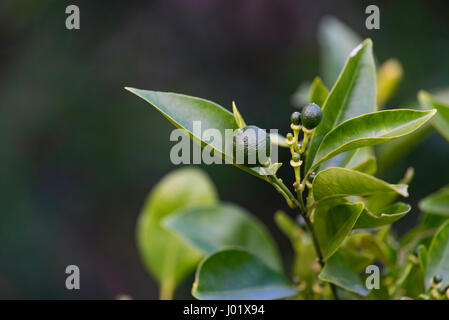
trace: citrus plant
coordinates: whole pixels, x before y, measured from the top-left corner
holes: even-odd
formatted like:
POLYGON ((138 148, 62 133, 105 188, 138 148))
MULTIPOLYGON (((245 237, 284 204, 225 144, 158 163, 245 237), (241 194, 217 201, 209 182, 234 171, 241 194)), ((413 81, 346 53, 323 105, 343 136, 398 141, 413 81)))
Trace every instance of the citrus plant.
MULTIPOLYGON (((174 125, 216 156, 228 160, 237 167, 272 185, 285 200, 290 209, 289 214, 279 210, 274 216, 274 221, 290 241, 294 252, 293 264, 286 274, 274 240, 265 227, 246 210, 236 205, 220 202, 213 184, 206 175, 197 169, 188 168, 176 170, 163 179, 151 192, 142 210, 137 229, 137 241, 145 265, 160 284, 160 298, 171 299, 177 285, 196 269, 191 295, 199 299, 398 299, 402 298, 449 299, 449 185, 420 202, 420 209, 425 213, 420 224, 401 239, 397 238, 390 225, 410 212, 411 206, 397 199, 408 197, 407 185, 413 177, 413 169, 408 170, 401 181, 392 184, 376 177, 377 162, 374 146, 392 141, 400 141, 431 124, 449 140, 449 107, 423 91, 418 95, 422 108, 404 108, 381 110, 380 106, 391 96, 398 82, 398 63, 389 61, 376 71, 371 40, 367 39, 351 50, 342 69, 330 90, 318 76, 311 85, 308 96, 301 109, 292 113, 290 120, 291 131, 283 137, 270 135, 256 126, 249 126, 234 103, 231 112, 211 101, 179 94, 126 88, 156 108, 174 125), (237 163, 234 156, 235 148, 244 151, 245 158, 256 151, 269 149, 271 143, 290 149, 291 178, 281 179, 276 172, 283 163, 257 160, 255 164, 237 163), (234 129, 233 150, 226 149, 217 141, 209 141, 193 129, 192 121, 202 121, 201 130, 216 129, 225 136, 225 129, 234 129), (370 274, 378 267, 381 273, 378 282, 370 274), (242 134, 250 130, 256 133, 253 140, 242 134)), ((326 24, 339 24, 332 20, 326 24)))

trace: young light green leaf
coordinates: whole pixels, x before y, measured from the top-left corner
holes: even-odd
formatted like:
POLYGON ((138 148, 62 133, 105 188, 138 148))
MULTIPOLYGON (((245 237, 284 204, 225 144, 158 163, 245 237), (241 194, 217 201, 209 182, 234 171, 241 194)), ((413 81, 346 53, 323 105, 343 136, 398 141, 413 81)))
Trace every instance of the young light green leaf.
POLYGON ((320 77, 315 77, 315 78, 310 89, 310 95, 309 102, 317 104, 319 106, 323 106, 324 103, 328 95, 329 91, 325 86, 322 81, 320 77))
MULTIPOLYGON (((234 130, 239 128, 232 113, 215 103, 208 100, 175 93, 151 91, 132 88, 127 88, 126 89, 140 97, 152 105, 159 111, 174 125, 178 128, 182 129, 190 136, 192 140, 204 147, 210 148, 216 156, 220 157, 228 163, 232 163, 234 159, 232 147, 226 147, 226 143, 219 140, 225 140, 227 136, 225 130, 230 129, 234 130), (222 139, 212 139, 212 141, 206 141, 202 140, 204 132, 209 129, 217 130, 220 132, 222 139), (200 121, 198 128, 194 128, 195 121, 200 121)), ((242 165, 233 163, 236 167, 265 180, 269 180, 264 176, 275 174, 269 168, 257 167, 249 167, 242 165)), ((271 167, 271 169, 278 169, 275 167, 271 167)))
POLYGON ((376 214, 371 212, 366 209, 363 211, 353 229, 375 228, 382 226, 391 224, 398 220, 407 214, 411 209, 410 205, 403 203, 399 202, 388 207, 381 212, 376 214))
POLYGON ((324 260, 329 259, 337 250, 342 244, 345 239, 351 232, 364 207, 363 203, 353 203, 346 201, 343 199, 332 199, 320 203, 315 210, 314 215, 314 229, 318 239, 324 260))
POLYGON ((433 214, 445 216, 449 216, 449 185, 448 185, 436 192, 428 196, 419 203, 419 206, 422 211, 429 214, 433 214))
POLYGON ((319 276, 321 280, 332 283, 349 291, 357 294, 362 296, 366 296, 369 292, 369 291, 363 284, 358 274, 358 273, 345 257, 338 252, 326 262, 324 267, 319 276))
POLYGON ((330 86, 335 82, 345 62, 347 57, 353 48, 362 41, 361 37, 339 20, 332 16, 325 16, 321 21, 319 27, 319 40, 321 55, 321 68, 325 83, 330 86))
POLYGON ((234 101, 232 103, 233 113, 237 126, 241 129, 247 126, 237 107, 234 101))
POLYGON ((428 93, 424 91, 420 91, 418 97, 423 109, 428 109, 435 108, 438 112, 432 121, 433 125, 445 139, 449 141, 449 105, 440 102, 435 99, 428 93))
POLYGON ((389 59, 382 64, 379 68, 377 74, 377 102, 378 106, 382 106, 393 96, 397 89, 402 79, 403 74, 403 70, 400 62, 396 59, 389 59))
POLYGON ((167 217, 164 221, 164 226, 173 231, 190 244, 204 253, 209 254, 227 247, 239 247, 244 249, 259 257, 271 268, 275 270, 282 271, 282 266, 278 250, 273 239, 263 224, 253 217, 249 212, 242 208, 235 205, 227 204, 219 204, 221 205, 195 207, 179 211, 167 217))
POLYGON ((418 247, 418 260, 423 274, 425 274, 425 272, 427 264, 428 254, 425 245, 421 244, 418 247))
POLYGON ((410 133, 417 129, 427 121, 435 114, 436 110, 424 111, 419 111, 408 109, 395 109, 393 110, 386 110, 367 114, 353 118, 342 123, 333 129, 326 135, 317 151, 315 158, 311 166, 310 170, 312 170, 325 161, 343 152, 363 147, 376 145, 402 136, 410 133))
POLYGON ((291 104, 296 108, 301 109, 309 102, 310 94, 311 82, 307 81, 300 84, 296 90, 292 95, 290 101, 291 99, 291 104))
POLYGON ((441 287, 446 287, 449 283, 449 220, 444 224, 443 224, 433 238, 428 251, 427 266, 426 264, 425 283, 426 289, 428 289, 434 276, 437 275, 441 276, 442 280, 441 287))
POLYGON ((279 299, 289 297, 295 295, 297 291, 287 279, 284 275, 268 267, 261 259, 247 251, 239 249, 226 249, 214 253, 203 260, 198 268, 192 290, 192 295, 198 299, 229 300, 258 300, 279 299))
POLYGON ((295 233, 298 228, 298 226, 293 219, 289 216, 283 211, 279 210, 275 212, 274 219, 276 224, 283 233, 292 241, 295 237, 295 233))
MULTIPOLYGON (((320 145, 325 135, 336 126, 344 121, 360 115, 375 111, 376 93, 376 81, 375 68, 372 50, 372 44, 371 40, 367 39, 350 53, 345 66, 338 78, 334 86, 328 95, 326 100, 322 108, 322 119, 319 125, 314 129, 305 167, 307 172, 310 168, 320 145)), ((348 164, 352 156, 352 152, 343 159, 348 164)))
POLYGON ((161 286, 161 298, 169 298, 175 288, 188 274, 192 272, 202 256, 200 252, 187 246, 170 232, 161 226, 161 220, 178 210, 194 206, 216 204, 217 196, 214 185, 204 173, 196 169, 185 168, 174 171, 162 179, 153 189, 149 195, 142 209, 137 226, 137 244, 144 263, 148 270, 159 282, 161 286))
POLYGON ((344 168, 335 167, 333 168, 329 168, 319 172, 313 181, 312 187, 314 200, 318 202, 331 198, 353 196, 367 196, 380 193, 393 192, 406 197, 408 196, 407 189, 407 185, 393 185, 364 173, 344 168))

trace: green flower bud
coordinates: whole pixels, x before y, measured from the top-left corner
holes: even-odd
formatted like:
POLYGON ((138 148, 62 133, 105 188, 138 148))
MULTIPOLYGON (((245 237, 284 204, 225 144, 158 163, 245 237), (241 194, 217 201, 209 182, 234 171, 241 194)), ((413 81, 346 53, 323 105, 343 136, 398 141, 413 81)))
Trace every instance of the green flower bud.
POLYGON ((266 132, 266 131, 256 126, 250 125, 236 131, 233 138, 234 155, 234 159, 237 164, 243 164, 249 166, 262 166, 269 160, 270 152, 270 136, 266 132))
POLYGON ((304 107, 302 114, 301 112, 301 117, 302 123, 305 128, 310 130, 314 128, 320 123, 322 116, 322 112, 319 106, 313 103, 310 103, 304 107))
POLYGON ((433 277, 433 282, 436 284, 438 284, 442 282, 442 278, 441 275, 438 274, 433 277))
POLYGON ((309 175, 308 180, 309 182, 313 182, 314 178, 316 177, 316 173, 314 172, 313 172, 309 175))

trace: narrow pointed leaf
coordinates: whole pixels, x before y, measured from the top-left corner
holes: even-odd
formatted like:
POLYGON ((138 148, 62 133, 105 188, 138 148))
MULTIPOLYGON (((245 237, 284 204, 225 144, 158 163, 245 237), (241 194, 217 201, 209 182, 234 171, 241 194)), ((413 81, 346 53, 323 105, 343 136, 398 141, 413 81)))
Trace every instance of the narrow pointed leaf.
POLYGON ((425 274, 425 272, 427 265, 428 254, 427 250, 425 246, 421 244, 421 245, 418 246, 418 261, 420 265, 421 271, 422 269, 423 274, 425 274))
MULTIPOLYGON (((375 111, 376 93, 376 81, 375 68, 372 50, 372 42, 368 39, 358 46, 350 53, 346 63, 334 86, 328 95, 326 100, 322 108, 323 113, 321 122, 314 130, 305 167, 307 172, 310 168, 320 145, 325 135, 331 130, 344 121, 363 114, 375 111)), ((351 158, 350 154, 347 158, 351 158)))
POLYGON ((360 216, 354 228, 354 229, 373 228, 391 224, 395 222, 406 215, 411 209, 410 205, 403 203, 399 202, 385 209, 380 213, 375 214, 365 209, 360 216))
POLYGON ((428 255, 426 269, 425 280, 426 290, 430 286, 432 279, 436 274, 442 277, 441 287, 446 287, 449 283, 449 220, 445 224, 443 224, 433 238, 428 251, 428 255))
POLYGON ((227 204, 219 204, 221 205, 196 207, 179 211, 171 215, 164 220, 164 225, 196 248, 206 254, 223 249, 226 247, 240 247, 250 252, 265 261, 266 264, 275 270, 282 270, 282 266, 277 248, 273 239, 263 224, 253 217, 249 212, 242 208, 235 205, 227 204))
POLYGON ((137 242, 140 254, 148 270, 159 282, 164 287, 173 290, 176 285, 192 272, 202 256, 200 252, 186 245, 161 225, 161 220, 178 210, 199 205, 209 205, 217 203, 217 195, 214 186, 207 176, 197 169, 184 168, 175 171, 166 176, 155 186, 149 195, 142 209, 137 226, 137 242))
POLYGON ((435 114, 436 110, 424 111, 417 111, 409 109, 396 109, 394 110, 386 110, 367 114, 345 121, 328 133, 324 138, 317 152, 310 170, 312 170, 325 161, 343 152, 350 150, 368 146, 371 146, 395 139, 410 133, 417 129, 427 121, 435 114))
POLYGON ((234 101, 232 103, 233 113, 237 126, 241 129, 247 126, 237 107, 234 101))
POLYGON ((328 201, 322 202, 318 205, 314 213, 314 229, 318 238, 324 261, 330 258, 342 244, 346 237, 350 234, 364 207, 363 203, 352 203, 339 199, 333 199, 328 201))
POLYGON ((193 296, 199 299, 228 300, 258 300, 279 299, 289 297, 295 295, 297 291, 286 277, 282 274, 270 268, 258 257, 246 251, 239 249, 226 249, 212 254, 204 259, 198 268, 192 291, 193 296))
POLYGON ((393 185, 369 175, 361 172, 348 169, 335 167, 336 168, 329 168, 319 172, 313 181, 312 188, 315 201, 322 201, 329 198, 353 196, 366 196, 389 192, 393 192, 406 197, 408 196, 407 189, 407 185, 393 185))
POLYGON ((449 216, 449 185, 434 193, 428 196, 420 202, 419 206, 422 211, 427 213, 445 216, 449 216))
MULTIPOLYGON (((210 148, 215 154, 223 159, 228 163, 232 163, 234 158, 232 148, 232 142, 227 149, 225 142, 226 136, 225 130, 228 129, 236 130, 238 126, 232 113, 215 103, 211 101, 181 94, 143 90, 132 88, 124 88, 143 99, 152 105, 160 112, 174 125, 178 128, 183 129, 190 136, 192 140, 204 147, 210 148), (211 142, 201 140, 203 136, 203 132, 209 129, 214 129, 219 131, 223 141, 216 141, 214 138, 211 142), (194 122, 200 121, 201 126, 200 130, 194 130, 194 122)), ((267 180, 265 176, 270 175, 275 173, 266 168, 260 167, 249 167, 234 163, 235 166, 243 170, 260 178, 267 180)))

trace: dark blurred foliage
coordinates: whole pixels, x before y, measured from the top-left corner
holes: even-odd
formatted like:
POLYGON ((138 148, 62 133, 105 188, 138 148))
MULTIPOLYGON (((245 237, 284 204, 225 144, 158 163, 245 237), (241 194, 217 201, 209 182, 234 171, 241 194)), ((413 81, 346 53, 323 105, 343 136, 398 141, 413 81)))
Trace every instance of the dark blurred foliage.
MULTIPOLYGON (((414 101, 417 90, 449 86, 449 8, 447 1, 339 1, 235 0, 83 1, 3 1, 0 7, 0 298, 112 298, 125 292, 135 298, 157 298, 156 284, 143 268, 135 244, 135 223, 146 194, 161 177, 174 168, 169 159, 171 124, 145 102, 122 89, 125 85, 148 89, 179 92, 211 99, 229 108, 231 101, 235 100, 248 123, 287 132, 291 110, 289 98, 301 82, 312 79, 319 71, 317 28, 320 17, 332 13, 364 37, 372 37, 379 61, 395 56, 404 64, 405 78, 397 96, 389 105, 395 106, 404 101, 414 101), (79 5, 81 12, 81 31, 65 30, 65 7, 71 3, 79 5), (381 30, 365 30, 365 6, 375 2, 381 9, 381 30), (65 266, 75 264, 81 268, 81 291, 65 290, 65 266)), ((216 183, 221 199, 243 205, 266 223, 277 239, 287 263, 291 255, 289 245, 272 223, 272 215, 277 208, 287 209, 281 197, 267 184, 230 166, 202 166, 216 183)), ((416 175, 411 187, 411 204, 449 181, 449 146, 437 134, 400 162, 384 176, 394 183, 409 166, 415 166, 416 175)), ((417 220, 418 211, 414 211, 398 228, 404 230, 417 220)), ((177 297, 189 297, 189 281, 177 292, 177 297)), ((280 176, 288 177, 292 173, 283 167, 280 176)))

